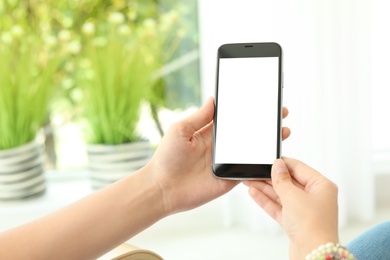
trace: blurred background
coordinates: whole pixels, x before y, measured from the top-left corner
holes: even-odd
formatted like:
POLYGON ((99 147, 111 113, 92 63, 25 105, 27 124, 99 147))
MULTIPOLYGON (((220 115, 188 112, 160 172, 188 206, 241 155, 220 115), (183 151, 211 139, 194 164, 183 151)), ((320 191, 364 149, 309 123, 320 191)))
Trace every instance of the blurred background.
MULTIPOLYGON (((290 114, 284 123, 292 129, 292 136, 283 143, 283 155, 302 160, 333 180, 339 187, 341 242, 346 242, 366 228, 389 217, 390 141, 387 132, 390 126, 387 103, 390 93, 387 73, 390 56, 390 35, 386 33, 390 19, 387 13, 386 1, 376 0, 338 1, 280 0, 274 1, 234 0, 195 0, 113 1, 90 0, 76 1, 2 0, 0 4, 0 71, 0 110, 7 111, 14 104, 23 103, 25 111, 36 110, 40 103, 43 117, 33 123, 34 129, 45 129, 45 177, 48 181, 46 191, 43 195, 34 198, 0 201, 0 225, 2 230, 48 213, 93 191, 88 182, 88 143, 102 143, 89 137, 94 127, 90 120, 93 103, 97 107, 102 106, 102 100, 91 96, 94 91, 97 97, 130 94, 128 103, 139 104, 136 113, 137 137, 149 140, 154 148, 170 124, 195 110, 208 96, 214 96, 216 65, 216 50, 221 44, 239 42, 277 42, 283 47, 284 63, 284 106, 289 108, 290 114), (45 75, 45 96, 30 92, 32 81, 39 76, 45 75), (105 89, 97 90, 101 83, 120 76, 105 89), (132 89, 115 88, 121 82, 132 82, 132 89), (22 56, 37 60, 37 64, 30 64, 26 61, 15 62, 22 56), (146 75, 142 79, 125 77, 131 74, 146 75), (142 53, 141 57, 129 59, 135 53, 142 53), (23 101, 18 101, 19 93, 25 93, 23 101), (24 79, 17 90, 17 79, 24 79), (10 78, 11 69, 19 72, 10 78), (30 47, 30 56, 24 55, 30 47), (120 47, 123 52, 114 54, 120 47)), ((161 221, 129 242, 157 251, 168 259, 235 259, 240 256, 249 259, 287 259, 287 242, 278 226, 263 213, 249 198, 245 187, 239 186, 232 192, 201 208, 161 221)), ((10 126, 22 112, 10 115, 0 113, 0 140, 10 132, 10 126)), ((0 150, 18 146, 16 141, 14 145, 4 145, 0 150)), ((31 139, 32 134, 18 143, 23 144, 31 139)))

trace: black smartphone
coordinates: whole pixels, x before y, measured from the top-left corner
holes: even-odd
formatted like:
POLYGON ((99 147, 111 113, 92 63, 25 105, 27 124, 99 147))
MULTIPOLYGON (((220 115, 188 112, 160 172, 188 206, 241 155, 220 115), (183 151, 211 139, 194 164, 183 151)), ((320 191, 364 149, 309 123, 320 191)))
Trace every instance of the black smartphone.
POLYGON ((283 88, 282 49, 279 44, 271 42, 264 43, 239 43, 225 44, 219 47, 217 57, 217 69, 213 139, 212 167, 214 175, 219 178, 232 179, 270 179, 273 161, 281 156, 282 130, 282 92, 283 88))

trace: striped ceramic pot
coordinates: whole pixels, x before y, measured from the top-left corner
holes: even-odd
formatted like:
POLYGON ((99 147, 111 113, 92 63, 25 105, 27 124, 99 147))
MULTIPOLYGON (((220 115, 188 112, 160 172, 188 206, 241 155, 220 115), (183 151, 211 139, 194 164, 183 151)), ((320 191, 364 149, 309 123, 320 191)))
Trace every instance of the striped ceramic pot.
POLYGON ((10 149, 0 151, 0 200, 9 200, 22 199, 43 193, 46 189, 46 183, 44 173, 45 172, 43 151, 44 146, 43 141, 38 138, 37 139, 24 145, 10 149))
POLYGON ((88 145, 87 149, 89 164, 89 174, 92 186, 95 189, 99 189, 119 180, 140 169, 148 163, 152 154, 152 147, 149 141, 138 141, 135 142, 117 145, 106 145, 100 144, 88 145))

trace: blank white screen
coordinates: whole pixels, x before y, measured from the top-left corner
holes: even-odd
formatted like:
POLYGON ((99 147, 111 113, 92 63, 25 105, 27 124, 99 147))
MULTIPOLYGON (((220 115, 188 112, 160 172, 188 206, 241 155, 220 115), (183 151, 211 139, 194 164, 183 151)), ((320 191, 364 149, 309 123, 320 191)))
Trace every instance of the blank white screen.
POLYGON ((215 163, 220 164, 224 163, 233 164, 272 164, 276 158, 277 146, 278 81, 278 57, 257 57, 255 58, 221 58, 219 62, 218 91, 217 102, 217 122, 215 146, 215 163))

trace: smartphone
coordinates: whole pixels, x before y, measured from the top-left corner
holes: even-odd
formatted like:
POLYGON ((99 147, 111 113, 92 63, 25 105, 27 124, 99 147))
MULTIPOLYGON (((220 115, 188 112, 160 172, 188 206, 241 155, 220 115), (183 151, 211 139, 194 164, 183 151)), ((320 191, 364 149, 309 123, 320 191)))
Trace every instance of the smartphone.
POLYGON ((269 179, 271 175, 271 168, 274 160, 281 157, 282 109, 283 72, 282 67, 282 49, 279 44, 271 42, 263 43, 240 43, 224 44, 218 48, 217 59, 217 68, 214 123, 213 129, 212 168, 214 175, 219 178, 230 179, 269 179))

